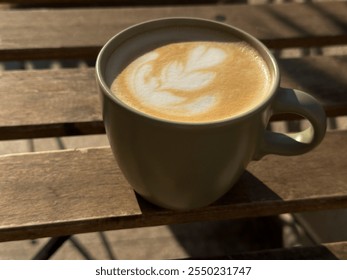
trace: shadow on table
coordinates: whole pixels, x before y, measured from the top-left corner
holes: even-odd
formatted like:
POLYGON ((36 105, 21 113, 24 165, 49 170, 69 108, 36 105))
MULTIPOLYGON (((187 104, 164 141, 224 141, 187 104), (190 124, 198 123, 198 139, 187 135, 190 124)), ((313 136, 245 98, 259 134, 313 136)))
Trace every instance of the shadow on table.
MULTIPOLYGON (((266 216, 264 217, 231 219, 224 219, 221 216, 219 221, 196 222, 187 224, 182 224, 170 225, 169 227, 177 240, 185 250, 190 257, 209 257, 213 256, 234 254, 246 251, 262 250, 282 247, 282 223, 278 216, 266 216)), ((221 205, 247 203, 254 201, 281 200, 281 198, 254 176, 250 172, 246 171, 235 186, 224 196, 214 205, 221 205)))

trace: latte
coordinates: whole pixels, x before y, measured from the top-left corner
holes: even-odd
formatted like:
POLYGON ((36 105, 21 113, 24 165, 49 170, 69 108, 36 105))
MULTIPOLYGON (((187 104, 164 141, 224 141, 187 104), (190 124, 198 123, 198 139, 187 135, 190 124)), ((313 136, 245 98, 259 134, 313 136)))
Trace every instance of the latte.
POLYGON ((111 86, 112 93, 120 100, 129 106, 146 114, 167 120, 187 122, 208 122, 226 119, 235 116, 239 115, 252 109, 266 97, 270 83, 270 73, 263 58, 254 49, 244 42, 229 42, 195 41, 167 44, 144 54, 135 59, 117 75, 111 86))

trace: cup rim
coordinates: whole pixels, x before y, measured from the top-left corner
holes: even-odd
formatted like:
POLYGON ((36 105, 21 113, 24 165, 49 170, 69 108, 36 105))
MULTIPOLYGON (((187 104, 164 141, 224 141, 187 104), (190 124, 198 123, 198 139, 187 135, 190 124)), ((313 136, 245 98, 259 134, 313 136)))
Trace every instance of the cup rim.
POLYGON ((278 65, 275 58, 266 46, 259 40, 245 31, 229 24, 223 23, 217 21, 194 17, 165 17, 146 21, 132 25, 124 29, 113 36, 106 42, 99 52, 96 61, 95 68, 97 80, 102 89, 102 93, 107 95, 107 97, 120 106, 132 112, 140 117, 163 124, 172 125, 200 127, 205 126, 218 126, 239 121, 252 115, 260 111, 269 104, 278 88, 279 88, 280 74, 278 65), (267 95, 261 101, 248 111, 223 119, 200 122, 178 121, 161 118, 142 112, 127 105, 114 95, 104 79, 102 65, 102 59, 104 55, 112 45, 113 41, 132 30, 140 28, 148 28, 145 30, 155 29, 162 23, 171 24, 171 26, 177 26, 178 20, 184 25, 195 23, 205 23, 229 29, 242 39, 246 38, 248 43, 259 52, 267 64, 271 64, 273 69, 269 70, 272 77, 270 86, 267 95))

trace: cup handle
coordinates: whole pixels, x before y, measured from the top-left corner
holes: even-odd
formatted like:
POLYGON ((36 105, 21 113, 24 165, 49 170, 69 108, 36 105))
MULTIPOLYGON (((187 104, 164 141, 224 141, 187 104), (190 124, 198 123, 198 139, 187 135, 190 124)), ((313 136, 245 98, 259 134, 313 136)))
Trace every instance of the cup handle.
POLYGON ((324 109, 317 100, 305 92, 293 89, 281 88, 273 101, 272 108, 272 114, 285 113, 290 113, 299 115, 305 118, 310 122, 311 126, 304 130, 297 133, 279 133, 266 130, 264 137, 261 142, 257 153, 255 157, 256 160, 267 154, 273 154, 289 156, 302 154, 311 150, 319 144, 323 140, 326 130, 326 117, 324 109))

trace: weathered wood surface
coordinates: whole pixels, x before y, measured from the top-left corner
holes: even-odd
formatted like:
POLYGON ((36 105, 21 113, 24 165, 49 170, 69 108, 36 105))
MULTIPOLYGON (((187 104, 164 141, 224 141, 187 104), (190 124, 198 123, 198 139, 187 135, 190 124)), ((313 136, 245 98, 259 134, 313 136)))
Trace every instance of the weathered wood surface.
MULTIPOLYGON (((96 86, 94 69, 66 69, 62 70, 39 70, 17 71, 5 71, 0 74, 0 140, 72 135, 80 135, 104 133, 99 97, 96 86)), ((279 60, 282 76, 282 86, 298 88, 314 95, 324 106, 328 116, 347 115, 347 83, 346 79, 347 69, 347 56, 331 57, 321 57, 279 60)))
MULTIPOLYGON (((66 230, 73 230, 80 225, 88 226, 89 223, 96 225, 106 219, 119 218, 141 214, 136 198, 134 193, 118 170, 114 171, 114 161, 109 149, 84 149, 76 151, 25 154, 0 157, 0 241, 15 239, 28 238, 47 234, 46 230, 58 225, 66 230)), ((61 233, 58 228, 56 234, 61 233)))
POLYGON ((320 46, 347 43, 347 4, 343 2, 332 2, 330 3, 315 3, 299 4, 295 3, 276 5, 218 5, 172 6, 132 8, 65 9, 55 10, 12 10, 0 11, 0 60, 11 60, 53 58, 94 58, 101 47, 108 39, 118 32, 131 25, 147 20, 165 17, 180 16, 198 17, 208 19, 218 19, 243 29, 261 40, 271 48, 320 46))
MULTIPOLYGON (((147 1, 139 0, 0 0, 0 3, 4 3, 19 4, 27 6, 30 5, 41 5, 48 6, 55 5, 64 6, 85 5, 85 6, 92 5, 124 5, 128 6, 133 5, 163 5, 163 0, 145 0, 147 1)), ((166 0, 165 3, 166 5, 170 4, 175 5, 179 4, 206 3, 217 3, 219 0, 190 0, 189 2, 185 0, 166 0)), ((229 3, 242 2, 246 2, 241 0, 224 0, 223 3, 231 2, 229 3)))
POLYGON ((68 70, 7 71, 0 73, 0 139, 39 138, 37 137, 103 133, 104 131, 101 114, 101 107, 95 81, 94 69, 84 70, 70 69, 68 70))
POLYGON ((305 155, 292 157, 268 156, 258 162, 252 162, 245 173, 231 191, 217 202, 207 207, 191 211, 171 211, 159 208, 138 197, 138 204, 128 184, 124 179, 113 157, 109 148, 89 149, 1 156, 0 160, 0 241, 35 238, 116 229, 212 220, 275 215, 282 213, 341 208, 347 207, 347 161, 345 156, 347 152, 347 131, 328 133, 323 143, 315 150, 305 155))
POLYGON ((334 57, 324 56, 316 56, 297 59, 284 59, 278 60, 281 73, 281 85, 285 87, 295 88, 306 91, 316 97, 324 107, 326 112, 329 117, 333 117, 341 115, 347 115, 347 56, 338 56, 334 57))

